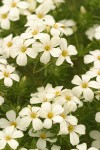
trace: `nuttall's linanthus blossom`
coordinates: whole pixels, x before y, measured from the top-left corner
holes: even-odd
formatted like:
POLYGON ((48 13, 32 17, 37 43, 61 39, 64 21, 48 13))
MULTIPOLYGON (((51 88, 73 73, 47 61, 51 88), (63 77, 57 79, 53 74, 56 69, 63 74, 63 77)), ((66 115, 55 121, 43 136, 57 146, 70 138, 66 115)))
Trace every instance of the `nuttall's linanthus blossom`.
POLYGON ((54 88, 51 86, 50 88, 49 86, 47 90, 46 93, 47 91, 46 96, 48 98, 54 98, 60 96, 62 91, 63 86, 57 86, 54 88))
POLYGON ((38 38, 42 35, 44 35, 44 33, 42 33, 45 29, 46 27, 44 23, 45 22, 38 20, 40 21, 34 21, 34 24, 30 27, 27 28, 25 32, 26 33, 22 33, 21 36, 23 39, 29 39, 31 38, 36 39, 40 39, 38 38))
POLYGON ((95 29, 99 26, 98 24, 94 24, 92 28, 91 26, 85 33, 87 36, 89 40, 93 40, 94 37, 95 39, 95 33, 96 33, 95 29))
POLYGON ((48 34, 44 34, 46 35, 41 36, 39 40, 41 41, 39 42, 35 42, 33 45, 33 49, 36 49, 38 53, 39 52, 43 52, 41 56, 40 57, 40 62, 45 63, 43 64, 47 64, 50 60, 52 54, 53 57, 58 57, 60 53, 60 48, 56 46, 59 46, 60 40, 61 39, 57 36, 53 36, 50 40, 50 35, 48 34))
POLYGON ((4 99, 1 95, 0 98, 0 106, 4 103, 4 99))
POLYGON ((32 104, 44 103, 45 102, 54 100, 50 97, 49 97, 47 92, 48 92, 50 88, 51 91, 52 85, 48 83, 45 88, 43 87, 41 87, 37 88, 37 92, 35 93, 31 93, 31 97, 30 102, 32 104))
POLYGON ((9 30, 10 28, 10 17, 8 11, 4 12, 3 11, 3 7, 0 7, 0 26, 2 29, 9 30))
POLYGON ((34 50, 33 50, 31 46, 30 48, 31 45, 34 41, 34 39, 25 40, 19 36, 20 37, 17 37, 13 46, 10 51, 10 56, 13 58, 17 57, 16 58, 16 63, 20 66, 25 66, 27 63, 27 55, 32 58, 36 58, 36 57, 38 53, 34 50))
POLYGON ((68 27, 67 29, 66 27, 63 23, 57 22, 53 21, 55 22, 52 22, 50 32, 52 36, 59 36, 63 34, 67 36, 68 35, 70 35, 71 31, 68 27))
POLYGON ((82 75, 81 79, 78 75, 75 75, 72 81, 71 82, 76 85, 78 85, 72 89, 72 92, 78 97, 82 96, 83 94, 83 98, 88 101, 92 101, 94 97, 94 93, 91 89, 91 88, 100 89, 100 84, 98 82, 94 81, 90 81, 90 77, 86 75, 82 75))
POLYGON ((94 67, 96 68, 100 68, 100 50, 98 49, 96 50, 88 52, 91 53, 84 56, 84 63, 87 64, 94 62, 94 67))
POLYGON ((100 123, 100 112, 97 112, 95 116, 95 118, 96 122, 100 123))
POLYGON ((16 117, 16 112, 13 110, 8 110, 10 111, 6 112, 6 115, 7 119, 3 118, 0 118, 0 128, 5 128, 9 126, 13 126, 18 129, 23 131, 27 129, 23 126, 21 126, 21 120, 20 116, 16 117))
POLYGON ((21 125, 28 127, 32 121, 32 126, 34 130, 41 130, 43 128, 43 124, 41 120, 40 119, 40 115, 39 110, 40 112, 40 107, 36 107, 32 106, 34 107, 29 106, 24 108, 19 112, 19 116, 23 117, 22 118, 21 125))
POLYGON ((77 149, 70 149, 72 150, 99 150, 94 147, 92 147, 88 149, 87 148, 87 147, 86 143, 83 143, 76 146, 77 149))
POLYGON ((100 79, 100 67, 98 68, 93 68, 95 67, 91 68, 88 72, 87 70, 86 75, 87 75, 91 78, 97 77, 96 78, 96 79, 99 83, 100 79))
POLYGON ((98 149, 100 149, 100 132, 96 130, 92 130, 89 134, 92 139, 94 139, 94 140, 91 145, 92 146, 98 149))
POLYGON ((36 14, 28 15, 27 20, 28 18, 28 23, 27 21, 26 26, 28 26, 32 25, 34 21, 42 20, 45 21, 49 21, 50 23, 50 19, 52 21, 51 17, 52 19, 51 15, 46 14, 51 10, 51 4, 50 0, 46 0, 48 1, 44 1, 44 3, 43 3, 36 8, 35 13, 36 14))
POLYGON ((71 55, 76 55, 77 53, 75 46, 71 45, 67 46, 67 42, 66 39, 62 38, 61 37, 60 44, 60 50, 61 48, 60 54, 56 62, 56 65, 59 66, 66 60, 67 62, 73 66, 73 63, 70 58, 71 55))
POLYGON ((30 129, 29 134, 29 136, 33 137, 37 137, 38 139, 37 143, 36 144, 37 148, 43 150, 46 148, 47 144, 47 142, 53 143, 57 141, 57 138, 52 138, 56 135, 54 134, 49 131, 45 131, 39 130, 41 131, 34 132, 33 129, 30 129))
POLYGON ((1 46, 3 52, 2 56, 3 54, 3 57, 8 58, 10 57, 10 51, 13 46, 15 42, 18 37, 19 36, 15 36, 14 39, 12 34, 8 35, 7 37, 3 38, 1 46))
POLYGON ((25 10, 29 7, 28 6, 27 2, 19 0, 4 0, 2 1, 4 5, 3 6, 3 10, 4 12, 7 11, 9 12, 10 20, 14 21, 19 20, 20 16, 20 12, 21 10, 25 10))
POLYGON ((74 117, 70 118, 70 121, 73 123, 71 124, 67 122, 64 122, 60 124, 60 129, 59 133, 60 135, 69 134, 70 138, 70 142, 72 145, 76 145, 79 144, 79 139, 80 135, 84 135, 85 133, 85 126, 81 124, 77 125, 77 118, 76 120, 74 117))
POLYGON ((46 102, 42 104, 41 107, 40 111, 39 114, 40 112, 40 117, 45 119, 43 124, 44 128, 49 129, 52 127, 53 123, 61 123, 59 122, 63 121, 63 119, 60 115, 64 110, 64 108, 60 105, 58 104, 54 105, 48 102, 46 102))
POLYGON ((99 26, 95 28, 95 38, 98 40, 100 40, 100 24, 99 26))
POLYGON ((18 74, 15 73, 15 67, 13 67, 9 65, 4 65, 0 64, 0 79, 4 79, 4 85, 10 87, 13 85, 13 80, 17 81, 18 82, 19 82, 19 78, 18 74))
POLYGON ((24 136, 22 131, 20 131, 14 128, 14 126, 9 126, 11 127, 8 127, 4 129, 1 131, 0 132, 0 149, 4 149, 7 143, 12 149, 16 150, 14 149, 18 149, 17 148, 19 145, 19 143, 14 139, 19 138, 20 138, 24 136))
POLYGON ((66 104, 70 109, 71 111, 75 111, 77 109, 77 105, 80 106, 82 105, 82 103, 79 98, 75 96, 72 92, 73 91, 69 89, 65 89, 61 91, 61 95, 60 95, 57 97, 56 97, 54 101, 56 102, 54 103, 57 103, 61 105, 62 105, 66 104))
POLYGON ((64 19, 60 21, 59 22, 64 24, 64 28, 66 31, 66 35, 69 36, 71 35, 77 30, 76 23, 74 20, 70 19, 64 19))

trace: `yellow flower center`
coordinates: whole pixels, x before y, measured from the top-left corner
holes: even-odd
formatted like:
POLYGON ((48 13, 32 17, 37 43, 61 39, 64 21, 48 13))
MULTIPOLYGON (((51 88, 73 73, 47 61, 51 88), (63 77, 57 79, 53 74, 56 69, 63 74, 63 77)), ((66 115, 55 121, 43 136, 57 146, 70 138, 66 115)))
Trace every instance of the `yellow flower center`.
POLYGON ((7 136, 5 137, 6 141, 7 141, 11 140, 11 136, 7 136))
POLYGON ((39 13, 37 14, 38 18, 41 18, 39 19, 43 18, 44 15, 42 13, 39 13))
POLYGON ((3 14, 1 16, 2 19, 6 19, 8 15, 7 13, 3 14))
POLYGON ((63 112, 62 114, 59 115, 64 119, 66 118, 66 116, 63 112))
POLYGON ((17 6, 17 3, 16 2, 12 2, 11 5, 12 9, 13 8, 17 6))
POLYGON ((88 83, 84 82, 82 84, 82 88, 87 88, 88 87, 88 83))
POLYGON ((100 56, 98 56, 98 60, 100 60, 100 56))
POLYGON ((67 95, 66 98, 67 101, 70 101, 71 100, 71 96, 69 95, 67 95))
POLYGON ((53 113, 51 112, 49 112, 47 116, 49 117, 47 118, 51 118, 49 119, 53 118, 53 113))
POLYGON ((32 30, 32 35, 37 35, 38 34, 38 30, 34 30, 33 32, 32 30))
POLYGON ((74 126, 73 125, 69 125, 68 127, 68 131, 71 132, 73 132, 74 128, 74 126))
POLYGON ((14 44, 12 42, 8 42, 7 45, 9 47, 10 47, 14 44))
POLYGON ((100 69, 98 72, 98 75, 100 75, 100 69))
POLYGON ((28 49, 24 46, 21 47, 21 52, 23 52, 23 53, 28 49))
POLYGON ((44 98, 44 102, 47 102, 49 100, 46 98, 44 98))
POLYGON ((7 77, 9 77, 10 73, 8 72, 4 72, 4 76, 7 77))
POLYGON ((58 28, 58 24, 55 23, 53 26, 56 30, 58 28))
POLYGON ((60 96, 60 91, 56 91, 55 94, 56 96, 60 96))
POLYGON ((45 133, 41 133, 40 137, 43 139, 46 139, 46 134, 45 133))
POLYGON ((17 125, 17 123, 15 122, 11 122, 10 125, 16 127, 17 125))
POLYGON ((34 112, 31 113, 31 117, 32 119, 36 118, 37 114, 34 112))
POLYGON ((62 56, 64 57, 68 56, 68 52, 65 50, 62 51, 62 56))
POLYGON ((49 51, 50 49, 50 45, 46 45, 45 48, 46 51, 49 51))

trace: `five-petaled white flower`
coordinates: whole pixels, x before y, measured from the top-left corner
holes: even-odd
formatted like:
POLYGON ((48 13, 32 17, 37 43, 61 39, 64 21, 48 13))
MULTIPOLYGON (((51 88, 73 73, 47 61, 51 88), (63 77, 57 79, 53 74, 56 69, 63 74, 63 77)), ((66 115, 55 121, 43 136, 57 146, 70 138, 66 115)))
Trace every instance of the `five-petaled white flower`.
POLYGON ((16 68, 9 65, 3 66, 5 65, 0 65, 0 79, 4 79, 4 85, 9 87, 12 86, 13 82, 14 79, 15 81, 19 82, 19 77, 15 72, 14 74, 15 69, 16 68))
POLYGON ((73 64, 70 58, 71 55, 76 55, 77 53, 75 46, 71 45, 67 46, 67 42, 66 39, 62 38, 60 42, 60 47, 61 51, 59 56, 56 62, 56 65, 59 66, 64 62, 65 59, 69 64, 73 65, 73 64))
POLYGON ((8 110, 10 111, 6 112, 6 115, 7 119, 3 118, 0 119, 0 128, 5 128, 9 126, 14 126, 14 127, 23 131, 27 129, 23 126, 21 126, 21 120, 20 116, 16 117, 16 112, 13 110, 8 110))
POLYGON ((95 140, 93 141, 91 146, 96 147, 94 148, 100 149, 100 132, 96 130, 92 130, 89 135, 90 135, 91 138, 95 140))
POLYGON ((35 41, 32 39, 26 40, 22 39, 19 35, 19 37, 17 37, 13 47, 11 48, 10 52, 10 56, 13 58, 17 57, 16 60, 17 64, 20 66, 25 66, 27 63, 27 55, 32 58, 36 58, 37 54, 37 52, 30 47, 29 46, 35 41))
POLYGON ((100 50, 99 49, 97 50, 91 51, 89 52, 90 54, 85 55, 84 60, 85 65, 86 64, 94 62, 94 67, 96 68, 100 68, 100 50))
POLYGON ((23 132, 18 130, 13 127, 15 126, 11 126, 9 127, 8 127, 4 129, 1 131, 0 132, 0 149, 4 149, 7 143, 12 149, 16 150, 14 149, 18 149, 17 148, 19 144, 19 143, 14 139, 23 137, 23 132))
POLYGON ((40 116, 41 118, 45 118, 44 123, 44 128, 50 129, 52 126, 53 122, 56 123, 61 123, 59 122, 63 121, 63 119, 60 115, 64 110, 62 106, 58 104, 54 105, 48 102, 46 102, 41 105, 40 116))
POLYGON ((84 99, 89 101, 93 100, 94 96, 94 92, 90 89, 92 88, 99 89, 100 88, 100 84, 98 82, 94 81, 90 81, 90 77, 86 75, 82 75, 82 79, 77 75, 75 75, 72 81, 72 83, 78 85, 72 89, 72 91, 75 95, 79 97, 83 94, 83 97, 86 98, 84 99))
POLYGON ((33 129, 36 130, 41 130, 43 128, 43 124, 39 117, 39 115, 40 107, 33 107, 29 106, 24 108, 19 112, 19 114, 22 118, 21 124, 24 126, 28 127, 32 121, 32 123, 33 129))
POLYGON ((57 139, 55 138, 53 138, 55 134, 54 134, 49 131, 46 132, 41 130, 42 131, 33 132, 32 129, 30 129, 29 134, 31 137, 39 137, 38 141, 37 141, 36 145, 38 149, 45 150, 47 143, 48 142, 53 143, 57 141, 57 139), (52 139, 51 140, 51 138, 52 138, 52 139))
POLYGON ((43 53, 40 58, 40 61, 45 64, 47 64, 50 60, 50 55, 52 55, 54 57, 58 57, 60 53, 60 48, 56 46, 58 46, 60 42, 60 38, 57 36, 55 36, 50 39, 50 35, 48 34, 44 34, 46 35, 41 36, 39 40, 40 40, 41 43, 38 42, 34 43, 33 48, 33 49, 37 49, 38 52, 43 52, 43 53))

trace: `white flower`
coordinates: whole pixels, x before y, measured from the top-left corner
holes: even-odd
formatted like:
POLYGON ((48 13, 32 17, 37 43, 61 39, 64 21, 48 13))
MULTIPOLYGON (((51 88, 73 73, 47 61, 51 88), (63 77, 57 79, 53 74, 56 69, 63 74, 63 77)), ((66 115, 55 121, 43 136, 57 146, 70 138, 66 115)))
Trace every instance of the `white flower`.
POLYGON ((99 83, 95 81, 90 81, 90 77, 85 75, 82 75, 82 79, 77 75, 75 75, 72 81, 72 83, 78 85, 72 89, 72 92, 78 97, 80 97, 83 93, 83 97, 86 98, 84 99, 89 101, 93 100, 94 96, 94 94, 92 90, 90 89, 93 88, 99 89, 100 87, 99 83))
POLYGON ((29 15, 27 19, 28 19, 28 23, 25 25, 28 25, 32 23, 33 21, 44 20, 42 21, 49 20, 50 19, 51 21, 51 16, 46 14, 50 11, 51 7, 51 4, 50 6, 51 2, 48 0, 43 3, 44 4, 39 5, 39 7, 35 10, 35 14, 31 15, 29 15))
POLYGON ((89 135, 90 135, 91 138, 95 140, 93 141, 91 146, 96 147, 94 148, 100 149, 100 132, 96 130, 92 130, 89 135))
POLYGON ((21 125, 28 127, 32 121, 32 124, 34 130, 39 130, 43 128, 43 124, 41 120, 39 119, 39 115, 40 107, 33 107, 29 106, 24 108, 19 112, 19 114, 22 118, 21 125))
POLYGON ((86 143, 82 143, 82 144, 76 146, 77 149, 70 149, 72 150, 99 150, 94 147, 92 147, 88 149, 87 148, 87 147, 86 143))
POLYGON ((60 133, 58 134, 70 134, 70 143, 73 145, 77 145, 79 142, 79 135, 84 135, 85 133, 85 126, 81 124, 77 125, 77 120, 74 118, 70 118, 70 121, 73 123, 71 124, 63 122, 60 127, 60 133))
POLYGON ((100 68, 93 68, 95 67, 91 68, 88 72, 87 70, 86 75, 87 75, 92 78, 96 77, 96 79, 99 83, 100 79, 100 68))
POLYGON ((95 38, 98 40, 100 40, 100 26, 99 26, 95 28, 95 38))
POLYGON ((3 49, 7 58, 9 58, 10 54, 10 50, 13 45, 13 44, 16 39, 16 36, 14 39, 12 34, 11 34, 9 35, 3 39, 2 46, 3 49))
POLYGON ((21 36, 23 39, 29 39, 30 38, 39 39, 39 37, 44 33, 40 33, 44 31, 46 27, 43 21, 34 21, 31 27, 28 27, 25 33, 22 33, 21 36))
POLYGON ((10 28, 10 21, 9 18, 10 20, 9 15, 7 11, 5 12, 3 12, 3 8, 1 6, 0 11, 0 27, 3 29, 9 30, 10 28))
POLYGON ((95 116, 95 118, 96 122, 100 123, 100 112, 97 112, 95 116))
POLYGON ((9 11, 10 20, 14 21, 19 20, 20 10, 24 10, 28 8, 28 6, 26 2, 18 0, 3 0, 3 5, 4 3, 3 7, 3 11, 9 11))
POLYGON ((39 138, 36 144, 37 148, 41 150, 45 150, 47 143, 48 142, 53 143, 57 141, 56 137, 55 139, 49 139, 55 136, 53 135, 55 134, 48 132, 50 131, 46 132, 41 130, 42 131, 32 132, 32 130, 30 130, 29 133, 30 136, 33 137, 39 137, 39 138))
POLYGON ((0 131, 0 149, 4 149, 7 143, 12 149, 17 149, 17 148, 19 144, 19 143, 14 139, 23 137, 23 132, 22 131, 18 131, 18 130, 13 127, 15 126, 11 126, 4 129, 5 130, 0 131))
POLYGON ((25 40, 20 37, 18 37, 15 42, 13 47, 11 48, 10 53, 11 57, 14 58, 16 57, 16 61, 19 66, 25 66, 27 63, 27 55, 32 58, 36 58, 36 57, 38 53, 30 47, 29 46, 35 41, 33 39, 25 40))
POLYGON ((60 44, 61 52, 56 62, 57 67, 58 66, 61 65, 64 61, 65 59, 69 64, 73 65, 73 64, 70 58, 71 55, 76 55, 77 53, 76 48, 75 50, 75 46, 71 45, 67 46, 67 42, 66 39, 62 38, 61 39, 60 44))
POLYGON ((63 121, 63 119, 60 115, 64 110, 61 105, 58 104, 54 105, 50 104, 52 103, 46 102, 42 104, 41 107, 40 113, 40 117, 45 119, 44 122, 44 128, 50 129, 52 126, 53 122, 56 123, 61 123, 59 122, 63 121))
POLYGON ((97 100, 100 100, 100 90, 96 91, 93 92, 96 94, 95 96, 97 100))
POLYGON ((0 98, 0 106, 4 103, 4 99, 1 95, 0 98))
POLYGON ((90 27, 85 33, 87 35, 88 39, 93 40, 94 36, 95 38, 95 31, 96 33, 95 29, 100 25, 95 24, 95 25, 92 26, 94 27, 90 27))
POLYGON ((53 98, 61 95, 61 91, 63 87, 64 86, 58 86, 54 88, 53 87, 49 87, 46 92, 47 92, 46 95, 47 98, 53 98))
POLYGON ((23 130, 27 130, 24 128, 25 127, 20 125, 21 119, 18 115, 18 117, 16 117, 16 114, 14 110, 11 110, 7 112, 6 115, 7 119, 3 118, 0 119, 0 128, 5 128, 9 126, 13 126, 18 129, 23 130))
POLYGON ((26 0, 28 3, 28 11, 32 13, 33 12, 35 11, 37 4, 38 3, 34 0, 26 0))
POLYGON ((15 69, 16 68, 9 65, 3 66, 5 65, 0 65, 0 79, 4 79, 4 85, 9 87, 12 86, 13 82, 14 79, 15 81, 19 82, 19 77, 15 72, 14 74, 15 69))
POLYGON ((69 89, 66 89, 62 90, 61 94, 62 95, 56 98, 55 99, 55 103, 57 103, 61 105, 67 104, 65 105, 67 105, 69 109, 68 108, 69 112, 74 111, 77 109, 77 105, 81 105, 82 102, 80 101, 78 97, 77 97, 71 92, 73 91, 69 89))
POLYGON ((43 87, 41 87, 37 88, 37 91, 39 92, 33 93, 31 95, 32 98, 30 99, 30 103, 33 104, 43 103, 48 101, 52 101, 52 98, 50 96, 49 97, 47 92, 49 88, 50 90, 52 87, 52 85, 51 84, 47 84, 45 88, 43 87))
POLYGON ((33 44, 33 49, 37 49, 38 52, 42 52, 43 50, 43 53, 40 58, 40 62, 45 63, 43 64, 47 64, 50 60, 50 55, 52 55, 54 57, 58 57, 60 53, 60 48, 56 46, 58 46, 60 42, 60 38, 57 36, 55 36, 50 39, 50 35, 47 34, 43 35, 40 39, 40 41, 41 43, 36 42, 34 46, 33 44))
POLYGON ((88 52, 91 54, 86 55, 84 58, 84 63, 87 64, 93 62, 94 62, 94 67, 96 68, 100 68, 100 50, 96 50, 88 52))

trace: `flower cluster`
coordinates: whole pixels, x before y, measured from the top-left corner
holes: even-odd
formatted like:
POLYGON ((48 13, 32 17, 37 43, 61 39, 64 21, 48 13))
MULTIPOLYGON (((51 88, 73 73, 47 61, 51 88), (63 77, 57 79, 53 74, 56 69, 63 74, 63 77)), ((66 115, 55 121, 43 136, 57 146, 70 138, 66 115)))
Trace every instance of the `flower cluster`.
MULTIPOLYGON (((67 14, 61 12, 66 5, 66 1, 62 0, 2 0, 0 3, 0 149, 9 150, 13 149, 16 150, 86 150, 100 150, 100 133, 99 129, 100 125, 100 106, 98 105, 100 102, 100 56, 99 42, 100 38, 100 24, 94 24, 90 29, 84 29, 84 37, 79 36, 80 32, 83 34, 83 28, 81 32, 81 26, 84 27, 86 22, 83 19, 83 26, 81 22, 82 18, 86 17, 87 11, 84 6, 80 6, 79 16, 70 18, 67 14), (82 43, 83 39, 86 34, 89 40, 82 43), (90 42, 85 49, 84 45, 90 42), (80 64, 84 58, 84 64, 80 64), (59 14, 61 15, 59 20, 59 14)), ((74 12, 76 7, 74 3, 68 10, 74 12)))

